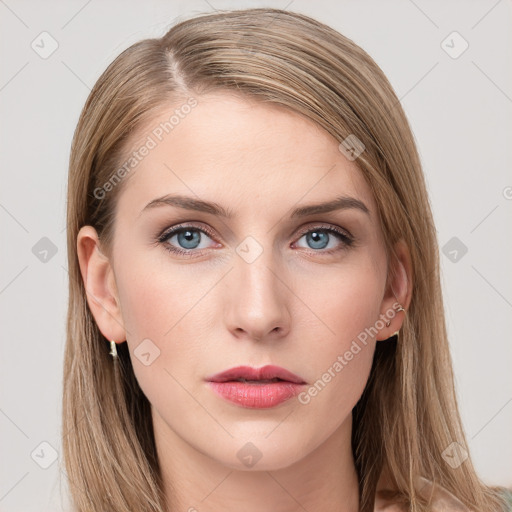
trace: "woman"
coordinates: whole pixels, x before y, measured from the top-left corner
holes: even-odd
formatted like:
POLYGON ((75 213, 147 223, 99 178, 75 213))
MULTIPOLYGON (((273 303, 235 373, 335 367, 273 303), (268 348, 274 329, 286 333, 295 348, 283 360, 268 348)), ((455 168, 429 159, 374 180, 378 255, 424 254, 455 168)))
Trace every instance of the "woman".
POLYGON ((63 404, 64 454, 73 502, 78 511, 308 510, 347 511, 505 510, 505 490, 487 487, 478 479, 470 458, 457 407, 443 311, 436 235, 420 162, 404 112, 383 72, 361 48, 329 27, 303 15, 275 9, 252 9, 203 15, 179 23, 160 39, 143 40, 124 51, 101 76, 88 98, 77 127, 71 152, 68 195, 68 238, 70 287, 63 404))

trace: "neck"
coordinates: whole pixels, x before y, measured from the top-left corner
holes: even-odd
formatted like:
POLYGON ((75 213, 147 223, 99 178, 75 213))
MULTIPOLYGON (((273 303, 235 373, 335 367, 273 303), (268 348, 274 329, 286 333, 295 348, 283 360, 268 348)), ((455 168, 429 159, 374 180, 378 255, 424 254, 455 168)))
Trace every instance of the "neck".
POLYGON ((348 417, 328 439, 297 461, 286 467, 264 470, 250 469, 242 470, 227 466, 194 448, 169 428, 159 415, 153 409, 153 422, 157 452, 168 505, 168 512, 188 511, 195 512, 218 510, 225 512, 259 512, 266 509, 275 512, 295 512, 307 510, 321 510, 325 512, 359 512, 359 487, 351 447, 352 415, 348 417))

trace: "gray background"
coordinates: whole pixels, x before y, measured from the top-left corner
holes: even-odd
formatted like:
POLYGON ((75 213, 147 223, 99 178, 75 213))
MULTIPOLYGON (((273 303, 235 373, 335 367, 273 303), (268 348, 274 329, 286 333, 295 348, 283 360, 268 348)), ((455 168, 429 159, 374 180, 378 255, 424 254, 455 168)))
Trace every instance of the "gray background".
POLYGON ((178 18, 216 9, 270 6, 302 12, 327 23, 366 49, 389 77, 410 119, 423 162, 441 248, 443 288, 458 397, 469 444, 477 468, 484 482, 512 486, 512 339, 512 280, 511 263, 512 157, 512 7, 510 1, 329 1, 237 2, 209 1, 73 1, 47 2, 0 0, 1 66, 0 70, 1 154, 0 225, 2 229, 0 279, 1 334, 0 441, 0 511, 65 511, 67 490, 60 482, 60 410, 67 288, 65 214, 67 167, 71 137, 88 92, 103 70, 124 49, 141 38, 161 36, 178 18), (46 30, 58 44, 56 52, 44 59, 36 52, 51 49, 50 36, 39 36, 46 30), (459 56, 463 41, 447 36, 456 30, 470 46, 459 56))

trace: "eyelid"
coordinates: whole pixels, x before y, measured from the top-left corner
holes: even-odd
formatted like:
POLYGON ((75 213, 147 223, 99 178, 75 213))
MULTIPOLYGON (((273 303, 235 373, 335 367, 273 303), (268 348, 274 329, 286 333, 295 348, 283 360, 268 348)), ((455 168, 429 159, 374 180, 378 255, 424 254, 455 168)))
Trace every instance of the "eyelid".
POLYGON ((307 233, 313 230, 325 230, 339 232, 344 235, 348 238, 353 239, 352 234, 346 229, 332 224, 321 222, 311 222, 299 229, 299 235, 302 236, 307 233))
POLYGON ((162 242, 166 239, 172 234, 173 234, 181 229, 193 228, 206 234, 212 238, 215 236, 211 229, 202 224, 198 225, 193 221, 189 221, 191 222, 186 222, 177 224, 166 228, 157 236, 158 241, 162 242))

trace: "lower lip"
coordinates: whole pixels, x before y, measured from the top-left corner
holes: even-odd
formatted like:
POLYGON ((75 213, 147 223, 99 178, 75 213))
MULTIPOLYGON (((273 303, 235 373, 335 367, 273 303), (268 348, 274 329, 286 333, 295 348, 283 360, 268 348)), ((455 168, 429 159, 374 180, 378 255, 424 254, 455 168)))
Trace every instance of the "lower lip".
POLYGON ((238 382, 240 381, 231 381, 227 382, 208 382, 215 392, 227 400, 243 407, 250 408, 269 408, 274 407, 299 394, 303 385, 289 382, 277 382, 261 384, 238 382))

